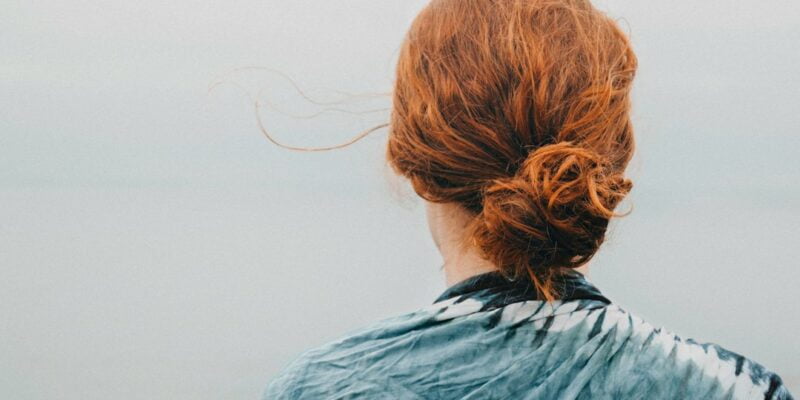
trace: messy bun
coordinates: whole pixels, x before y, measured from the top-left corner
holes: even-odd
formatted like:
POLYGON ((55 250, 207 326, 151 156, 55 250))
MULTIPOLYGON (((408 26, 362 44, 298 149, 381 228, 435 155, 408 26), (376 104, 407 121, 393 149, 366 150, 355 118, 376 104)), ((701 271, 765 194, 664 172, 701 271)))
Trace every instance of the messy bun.
POLYGON ((557 269, 578 267, 591 259, 603 241, 610 218, 615 215, 613 210, 631 189, 632 183, 613 170, 604 158, 592 150, 564 142, 541 147, 530 154, 514 177, 496 179, 486 188, 482 210, 473 225, 473 240, 490 261, 515 275, 528 274, 527 266, 535 266, 541 273, 529 275, 544 292, 552 292, 552 280, 546 277, 557 274, 557 269))
POLYGON ((615 208, 633 186, 623 174, 634 152, 633 130, 630 119, 630 90, 638 63, 628 40, 613 20, 593 7, 588 0, 432 0, 413 23, 399 55, 387 152, 389 163, 399 173, 408 178, 416 192, 430 202, 459 204, 474 216, 469 230, 471 242, 491 261, 510 276, 529 276, 548 300, 558 295, 554 285, 557 274, 585 263, 598 251, 615 208))

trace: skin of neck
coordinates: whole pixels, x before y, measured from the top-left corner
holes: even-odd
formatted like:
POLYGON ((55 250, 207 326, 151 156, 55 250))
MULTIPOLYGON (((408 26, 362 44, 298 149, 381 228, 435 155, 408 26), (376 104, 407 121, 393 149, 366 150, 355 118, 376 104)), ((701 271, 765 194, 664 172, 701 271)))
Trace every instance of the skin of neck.
MULTIPOLYGON (((430 233, 443 259, 443 269, 446 283, 448 287, 474 276, 494 271, 499 269, 489 261, 482 257, 479 250, 473 246, 467 235, 467 228, 475 216, 464 208, 455 203, 434 203, 425 201, 426 212, 430 233)), ((575 270, 585 275, 588 273, 588 263, 575 270)))

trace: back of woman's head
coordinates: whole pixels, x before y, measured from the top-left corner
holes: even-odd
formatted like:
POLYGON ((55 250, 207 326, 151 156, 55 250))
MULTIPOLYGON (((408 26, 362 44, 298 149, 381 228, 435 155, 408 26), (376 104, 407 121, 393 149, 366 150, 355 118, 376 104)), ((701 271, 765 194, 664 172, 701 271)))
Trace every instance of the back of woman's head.
POLYGON ((577 268, 592 258, 603 241, 615 208, 631 189, 632 184, 623 173, 632 156, 634 147, 629 95, 638 62, 627 38, 612 19, 595 9, 588 0, 433 0, 415 20, 402 47, 397 72, 387 156, 394 169, 409 179, 417 193, 430 202, 458 204, 476 215, 467 234, 471 244, 478 248, 484 257, 510 276, 528 276, 549 300, 556 294, 554 278, 566 268, 577 268))

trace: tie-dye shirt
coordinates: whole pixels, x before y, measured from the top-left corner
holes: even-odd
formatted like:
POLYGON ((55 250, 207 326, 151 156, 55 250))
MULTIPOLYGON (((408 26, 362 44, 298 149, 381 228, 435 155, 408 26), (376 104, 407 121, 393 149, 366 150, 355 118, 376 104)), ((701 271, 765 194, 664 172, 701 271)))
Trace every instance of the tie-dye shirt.
POLYGON ((303 354, 268 386, 263 399, 652 399, 793 399, 780 378, 757 363, 714 344, 699 343, 654 327, 609 301, 578 272, 563 277, 561 300, 552 303, 539 300, 533 287, 526 280, 510 281, 496 273, 478 275, 449 288, 431 306, 412 313, 382 321, 335 342, 303 354))

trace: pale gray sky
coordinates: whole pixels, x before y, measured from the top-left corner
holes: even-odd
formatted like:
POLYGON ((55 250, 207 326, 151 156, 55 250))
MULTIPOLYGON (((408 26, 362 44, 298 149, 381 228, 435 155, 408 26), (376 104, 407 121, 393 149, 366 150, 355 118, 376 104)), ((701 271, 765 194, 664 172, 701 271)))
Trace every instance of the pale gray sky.
MULTIPOLYGON (((318 98, 336 98, 335 91, 376 95, 390 91, 394 58, 405 30, 424 0, 170 1, 108 2, 100 1, 40 2, 6 0, 0 18, 0 253, 0 397, 18 399, 257 399, 270 377, 300 352, 367 323, 429 304, 444 289, 439 259, 428 236, 421 204, 389 174, 383 162, 383 132, 350 148, 326 154, 299 154, 276 149, 258 132, 252 109, 242 92, 228 83, 209 93, 209 85, 222 77, 279 104, 287 113, 308 114, 320 109, 302 100, 286 81, 266 71, 226 72, 255 64, 281 70, 318 98)), ((613 225, 609 241, 595 261, 593 279, 608 296, 647 319, 684 336, 715 342, 760 361, 783 376, 795 394, 800 393, 800 324, 795 295, 800 279, 795 251, 800 235, 799 113, 800 7, 796 1, 679 0, 668 2, 609 0, 595 3, 622 21, 631 34, 642 64, 635 91, 638 153, 629 171, 637 186, 630 198, 634 213, 613 225)), ((386 117, 385 113, 358 116, 330 113, 308 121, 269 111, 263 115, 278 138, 296 145, 334 144, 386 117)), ((387 96, 343 104, 357 110, 388 107, 387 96)))

